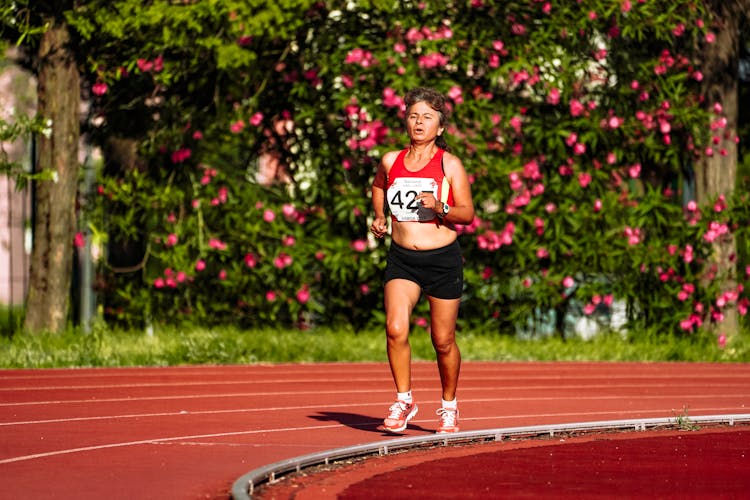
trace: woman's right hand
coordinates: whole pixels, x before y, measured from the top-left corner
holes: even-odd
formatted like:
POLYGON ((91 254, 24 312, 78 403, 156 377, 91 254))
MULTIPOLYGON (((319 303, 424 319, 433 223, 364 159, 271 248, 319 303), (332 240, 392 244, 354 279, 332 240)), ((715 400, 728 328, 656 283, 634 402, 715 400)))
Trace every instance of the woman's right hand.
POLYGON ((384 237, 387 231, 387 227, 386 218, 383 216, 379 217, 376 217, 372 224, 370 229, 372 233, 373 233, 375 237, 380 238, 384 237))

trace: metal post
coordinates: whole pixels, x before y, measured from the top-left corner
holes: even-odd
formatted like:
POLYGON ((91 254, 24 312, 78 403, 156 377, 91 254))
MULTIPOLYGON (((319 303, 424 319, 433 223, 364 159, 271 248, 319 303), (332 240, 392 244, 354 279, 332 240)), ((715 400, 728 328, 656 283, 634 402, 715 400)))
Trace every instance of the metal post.
POLYGON ((95 179, 95 170, 92 163, 91 145, 87 145, 87 152, 83 167, 84 171, 82 191, 83 200, 81 204, 81 219, 83 223, 82 231, 84 236, 84 247, 80 249, 79 256, 80 288, 80 321, 84 333, 90 333, 91 329, 91 324, 95 307, 95 296, 92 289, 94 271, 91 250, 91 232, 88 226, 88 200, 91 194, 95 179))

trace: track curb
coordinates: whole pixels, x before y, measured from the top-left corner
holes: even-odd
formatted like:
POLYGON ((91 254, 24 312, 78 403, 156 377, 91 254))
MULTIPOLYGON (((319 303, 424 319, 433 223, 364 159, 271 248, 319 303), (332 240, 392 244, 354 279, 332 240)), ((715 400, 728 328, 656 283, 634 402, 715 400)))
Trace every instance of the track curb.
POLYGON ((233 484, 231 495, 234 500, 250 500, 256 487, 266 483, 273 484, 280 476, 320 465, 327 465, 335 461, 372 455, 382 456, 397 451, 424 446, 445 446, 475 442, 501 441, 507 438, 533 438, 575 433, 611 431, 641 431, 663 427, 690 428, 695 425, 701 424, 728 425, 732 426, 736 423, 750 423, 750 414, 730 414, 726 415, 692 416, 679 416, 668 418, 654 418, 537 425, 458 432, 454 434, 442 434, 394 439, 332 449, 301 456, 277 462, 252 470, 238 478, 233 484))

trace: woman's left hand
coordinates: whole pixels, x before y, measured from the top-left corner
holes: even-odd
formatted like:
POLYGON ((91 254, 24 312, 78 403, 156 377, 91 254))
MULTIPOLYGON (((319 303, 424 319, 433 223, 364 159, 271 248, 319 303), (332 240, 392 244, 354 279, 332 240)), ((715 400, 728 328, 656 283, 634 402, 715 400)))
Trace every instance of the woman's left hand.
POLYGON ((434 195, 431 191, 426 191, 417 195, 415 199, 424 207, 430 209, 437 212, 437 207, 438 203, 434 195))

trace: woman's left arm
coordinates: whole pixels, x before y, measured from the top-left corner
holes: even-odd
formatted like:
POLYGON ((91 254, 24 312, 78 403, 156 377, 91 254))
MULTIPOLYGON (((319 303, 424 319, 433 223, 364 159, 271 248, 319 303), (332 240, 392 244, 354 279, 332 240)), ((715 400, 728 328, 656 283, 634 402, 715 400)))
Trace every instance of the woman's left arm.
POLYGON ((446 153, 444 156, 444 170, 450 184, 453 193, 454 205, 450 207, 448 214, 443 217, 445 221, 455 224, 469 224, 474 220, 475 212, 469 179, 464 167, 460 159, 454 155, 446 153))

